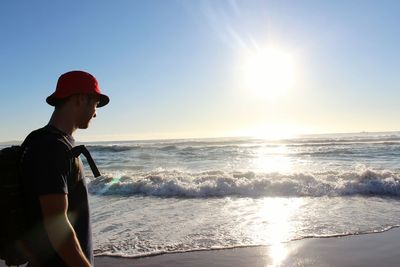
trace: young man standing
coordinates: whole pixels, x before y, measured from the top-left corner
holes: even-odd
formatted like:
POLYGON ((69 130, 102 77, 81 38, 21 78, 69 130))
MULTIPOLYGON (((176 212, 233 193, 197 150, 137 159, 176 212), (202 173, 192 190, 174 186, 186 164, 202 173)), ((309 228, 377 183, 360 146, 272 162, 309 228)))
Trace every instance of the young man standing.
POLYGON ((35 267, 40 266, 61 266, 86 267, 93 266, 93 257, 91 229, 87 187, 84 176, 82 163, 79 158, 73 156, 71 150, 75 145, 72 135, 78 129, 87 129, 92 118, 96 117, 96 108, 104 106, 109 103, 109 98, 102 94, 96 78, 87 72, 79 71, 72 71, 64 74, 59 77, 55 92, 46 99, 47 103, 55 107, 48 125, 31 133, 24 141, 21 167, 22 186, 27 208, 27 228, 26 237, 29 256, 29 266, 35 267))

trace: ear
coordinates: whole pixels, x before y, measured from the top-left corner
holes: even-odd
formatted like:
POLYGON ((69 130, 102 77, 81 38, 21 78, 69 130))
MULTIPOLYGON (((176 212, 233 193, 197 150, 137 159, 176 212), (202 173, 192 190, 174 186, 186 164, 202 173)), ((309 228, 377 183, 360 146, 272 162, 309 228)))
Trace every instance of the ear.
POLYGON ((75 94, 77 95, 73 95, 74 99, 74 102, 76 106, 80 106, 84 105, 85 101, 86 101, 85 96, 86 95, 80 94, 75 94))

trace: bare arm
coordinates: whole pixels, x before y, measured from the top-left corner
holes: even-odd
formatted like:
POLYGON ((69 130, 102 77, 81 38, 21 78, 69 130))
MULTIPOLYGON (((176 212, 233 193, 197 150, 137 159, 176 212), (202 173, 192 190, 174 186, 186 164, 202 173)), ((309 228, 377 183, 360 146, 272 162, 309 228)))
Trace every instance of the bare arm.
POLYGON ((39 198, 44 219, 44 224, 51 243, 57 253, 67 265, 73 267, 91 267, 91 265, 84 254, 81 248, 75 232, 67 217, 68 201, 66 194, 54 194, 52 195, 44 195, 39 198))

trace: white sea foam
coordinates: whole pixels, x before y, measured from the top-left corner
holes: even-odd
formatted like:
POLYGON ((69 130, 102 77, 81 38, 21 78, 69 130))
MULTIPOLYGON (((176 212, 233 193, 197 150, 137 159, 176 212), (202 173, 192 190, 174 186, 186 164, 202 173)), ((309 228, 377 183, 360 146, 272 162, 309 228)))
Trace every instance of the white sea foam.
POLYGON ((138 196, 128 197, 91 195, 93 216, 94 246, 96 255, 116 255, 130 257, 139 257, 164 253, 247 246, 265 245, 312 237, 328 237, 380 232, 398 226, 398 218, 400 214, 400 208, 397 199, 372 197, 365 198, 361 197, 324 197, 320 198, 298 197, 289 198, 285 197, 241 198, 233 197, 197 199, 165 198, 138 196))
POLYGON ((133 175, 125 175, 117 177, 110 174, 92 180, 89 185, 90 192, 94 194, 117 195, 141 195, 163 197, 199 198, 233 196, 254 197, 277 196, 310 196, 314 197, 329 196, 348 196, 353 195, 376 196, 387 196, 400 197, 400 179, 399 174, 388 171, 365 170, 360 172, 345 172, 341 173, 333 172, 322 174, 294 173, 295 174, 239 172, 228 173, 221 171, 215 171, 195 173, 190 173, 179 171, 160 171, 146 172, 133 175))

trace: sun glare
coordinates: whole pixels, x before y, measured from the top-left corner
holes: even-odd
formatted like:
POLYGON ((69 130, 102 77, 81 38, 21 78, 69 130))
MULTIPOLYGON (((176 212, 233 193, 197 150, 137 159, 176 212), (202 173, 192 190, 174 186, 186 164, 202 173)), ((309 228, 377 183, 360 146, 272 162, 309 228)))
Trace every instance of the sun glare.
POLYGON ((264 97, 273 100, 279 96, 285 95, 295 84, 295 64, 292 55, 286 51, 277 47, 272 46, 268 46, 264 48, 252 51, 246 55, 243 66, 243 79, 246 92, 257 97, 264 97))
POLYGON ((270 256, 271 262, 265 266, 280 267, 290 252, 283 242, 290 240, 296 227, 293 223, 292 217, 296 216, 297 211, 303 204, 303 200, 301 199, 266 198, 264 206, 260 210, 260 216, 264 218, 264 220, 270 222, 264 229, 260 229, 260 234, 264 232, 271 245, 268 247, 269 251, 268 255, 270 256))

